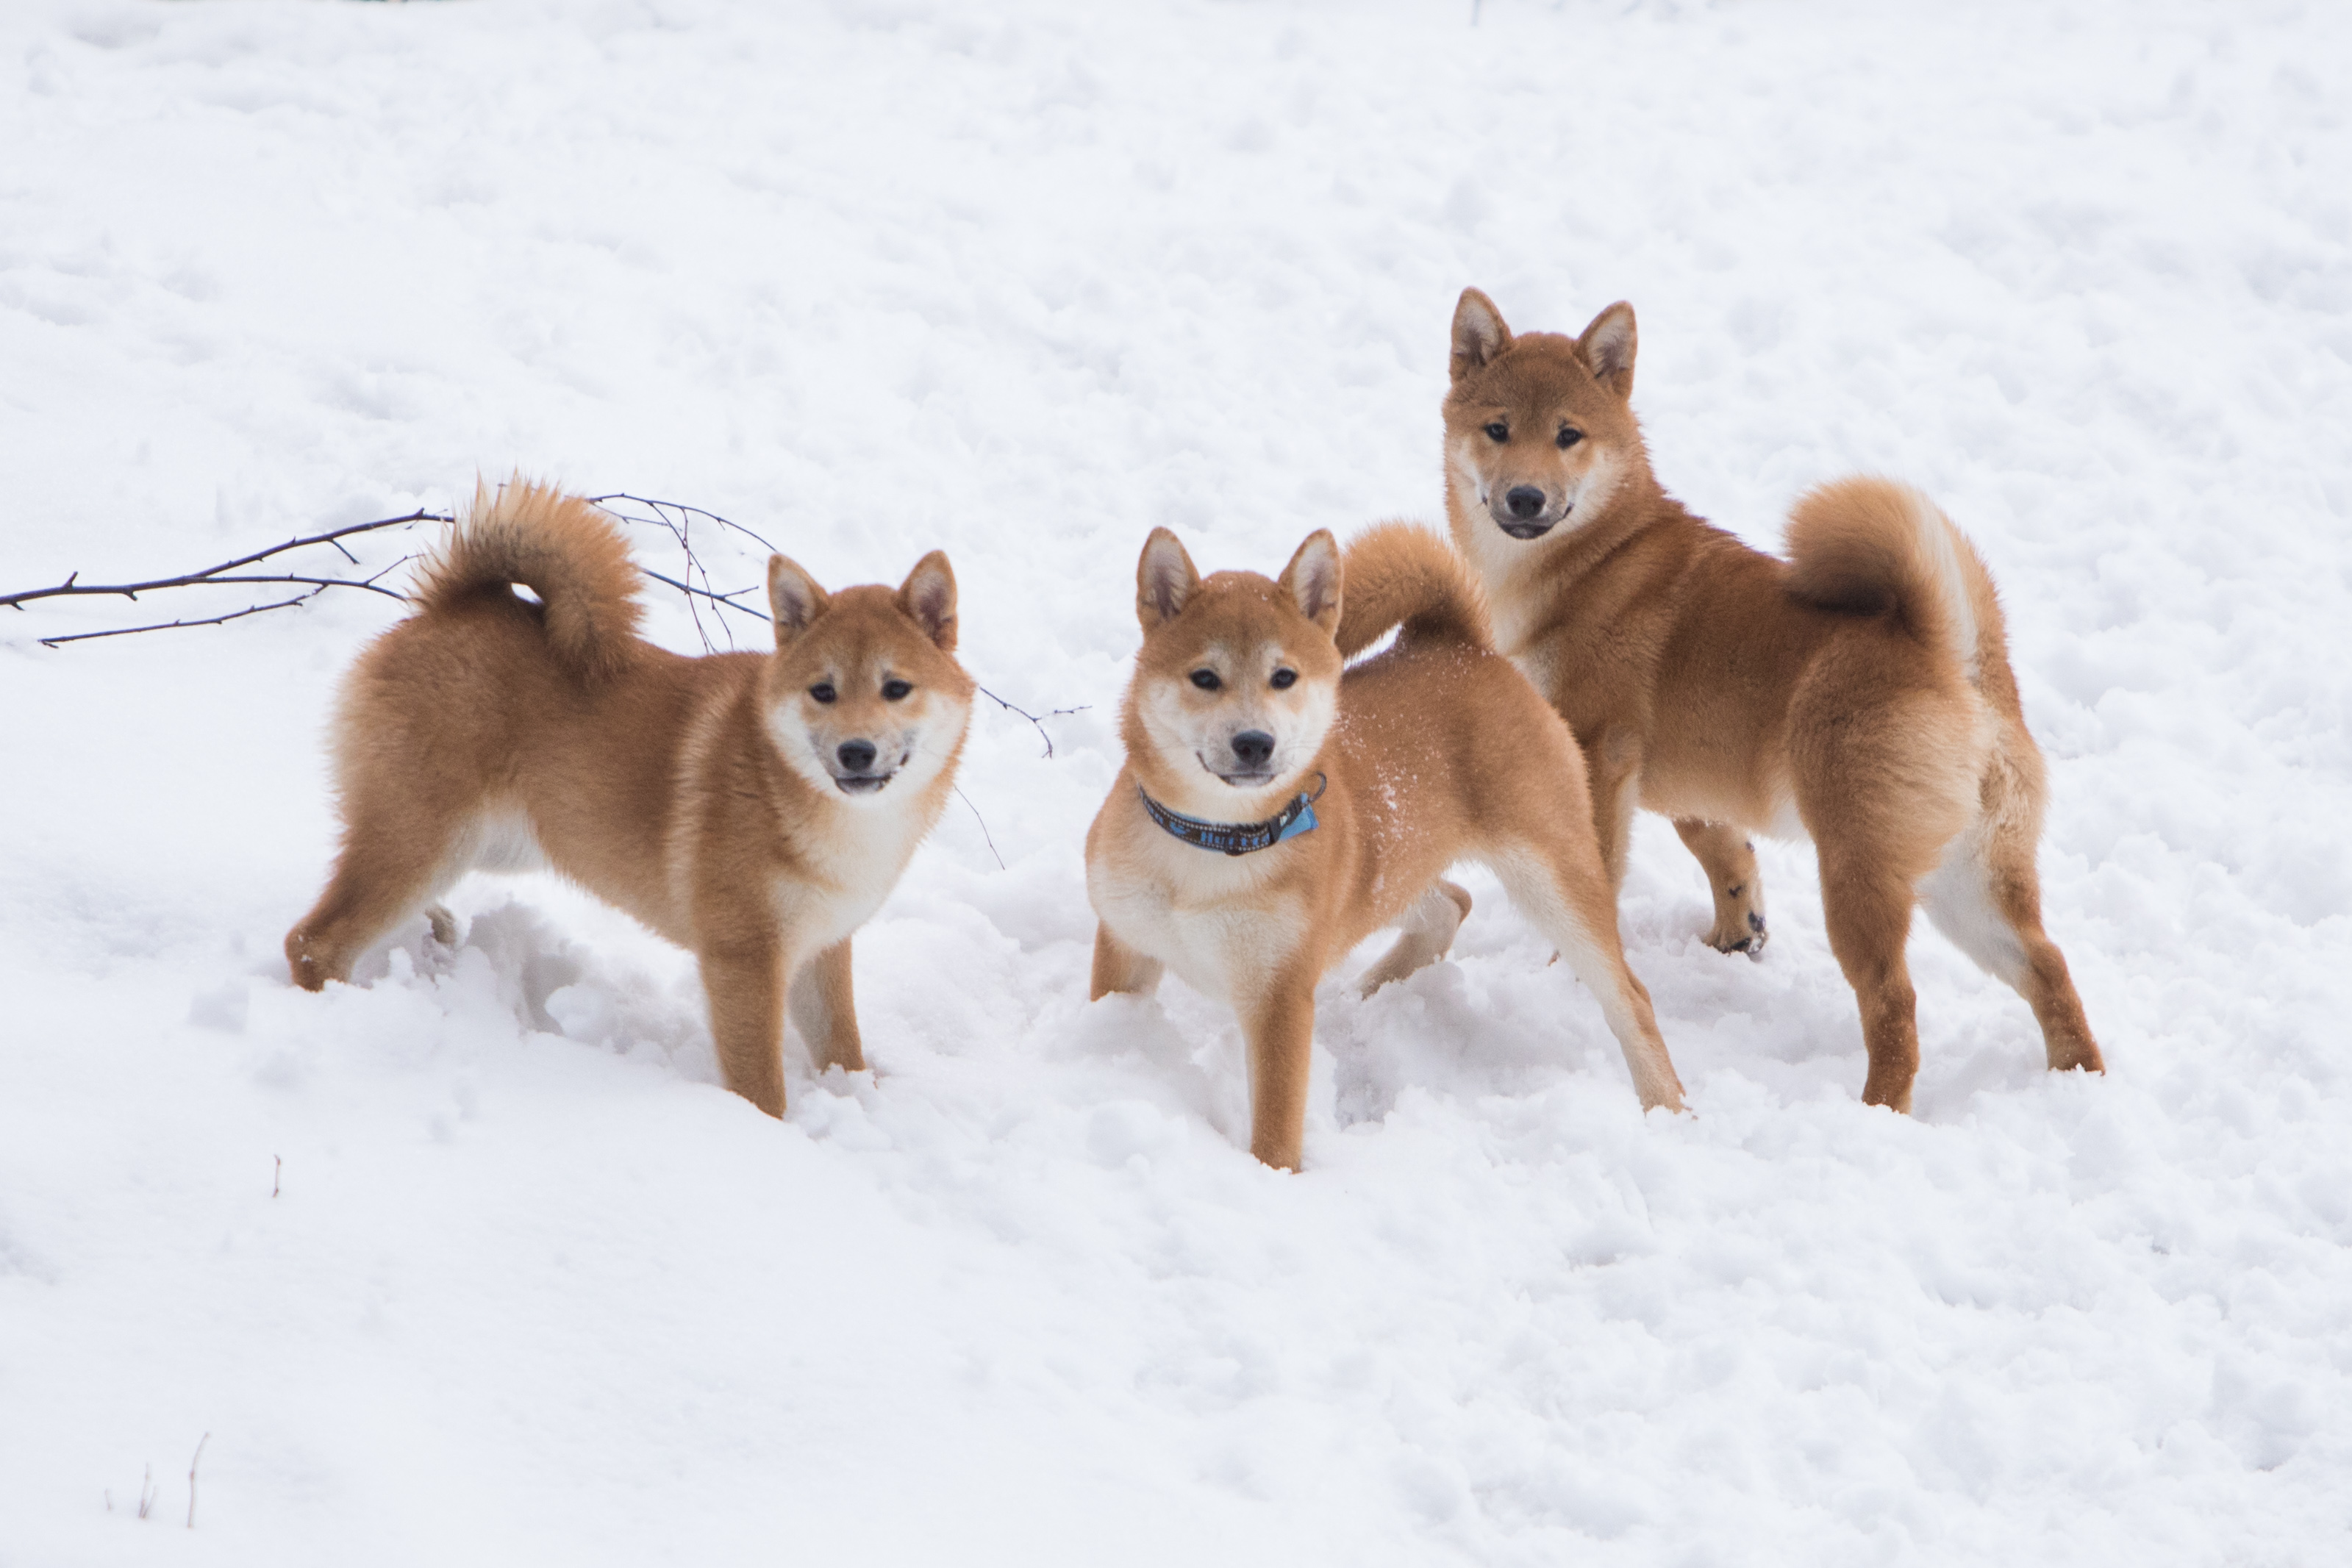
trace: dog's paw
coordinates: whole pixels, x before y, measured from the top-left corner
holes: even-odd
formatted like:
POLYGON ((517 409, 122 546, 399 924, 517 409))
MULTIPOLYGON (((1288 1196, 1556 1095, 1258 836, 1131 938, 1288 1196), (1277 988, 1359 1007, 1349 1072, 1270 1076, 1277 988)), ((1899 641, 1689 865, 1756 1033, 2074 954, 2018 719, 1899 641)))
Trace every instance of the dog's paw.
POLYGON ((1760 962, 1769 938, 1768 925, 1760 914, 1751 909, 1721 915, 1706 939, 1710 946, 1726 954, 1744 953, 1751 961, 1760 962))

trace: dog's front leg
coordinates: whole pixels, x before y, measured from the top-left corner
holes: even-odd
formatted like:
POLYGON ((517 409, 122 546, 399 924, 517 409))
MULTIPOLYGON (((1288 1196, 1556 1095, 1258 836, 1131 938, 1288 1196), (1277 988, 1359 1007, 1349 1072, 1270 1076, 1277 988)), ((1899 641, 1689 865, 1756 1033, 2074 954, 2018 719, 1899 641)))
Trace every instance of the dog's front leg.
POLYGON ((1163 964, 1121 943, 1107 924, 1098 924, 1090 979, 1089 1000, 1097 1000, 1113 992, 1148 996, 1155 989, 1162 975, 1163 964))
POLYGON ((1250 1061, 1253 1122, 1252 1153, 1266 1166, 1293 1172, 1299 1167, 1314 1025, 1313 968, 1296 966, 1277 975, 1264 993, 1242 999, 1250 1061))
POLYGON ((784 1090, 780 1050, 784 993, 782 943, 770 935, 741 936, 701 948, 698 955, 719 1060, 726 1087, 772 1116, 782 1117, 784 1108, 784 1090))
POLYGON ((866 1069, 853 998, 851 938, 846 937, 812 957, 792 981, 787 998, 792 1019, 803 1037, 819 1071, 836 1066, 853 1073, 866 1069))

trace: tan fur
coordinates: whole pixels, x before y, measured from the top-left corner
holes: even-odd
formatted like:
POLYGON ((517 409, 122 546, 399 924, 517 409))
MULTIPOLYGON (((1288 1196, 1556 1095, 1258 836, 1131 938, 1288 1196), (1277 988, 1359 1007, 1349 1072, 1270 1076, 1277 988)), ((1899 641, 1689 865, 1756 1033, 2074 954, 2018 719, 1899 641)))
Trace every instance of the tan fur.
POLYGON ((1512 333, 1486 296, 1470 288, 1457 306, 1444 420, 1448 514, 1455 543, 1484 585, 1499 640, 1567 720, 1581 749, 1612 893, 1621 885, 1635 806, 1666 813, 1706 871, 1716 906, 1713 946, 1759 954, 1768 931, 1749 832, 1803 833, 1817 845, 1831 944, 1860 1001, 1870 1065, 1864 1099, 1907 1110, 1919 1051, 1905 949, 1915 902, 1975 960, 2025 996, 2042 1030, 2051 1069, 2103 1069, 2062 956, 2042 927, 2035 862, 2046 789, 2042 756, 2025 727, 1990 575, 1966 538, 1917 490, 1883 478, 1849 478, 1808 494, 1792 512, 1787 561, 1757 551, 1691 515, 1658 486, 1630 403, 1637 337, 1631 306, 1612 305, 1579 337, 1512 333))
POLYGON ((1559 810, 1562 798, 1581 805, 1582 763, 1569 731, 1486 639, 1477 592, 1442 540, 1425 530, 1392 524, 1368 532, 1340 559, 1327 531, 1309 536, 1279 581, 1241 571, 1200 578, 1172 533, 1156 529, 1139 566, 1138 605, 1146 637, 1121 714, 1128 761, 1087 837, 1088 893, 1099 919, 1090 995, 1150 991, 1166 967, 1235 1007, 1249 1043, 1254 1154, 1271 1166, 1296 1169, 1300 1156, 1317 980, 1363 937, 1387 925, 1402 927, 1397 945, 1365 977, 1368 988, 1401 977, 1446 952, 1470 899, 1440 874, 1463 858, 1486 862, 1595 995, 1625 1054, 1643 1105, 1680 1109, 1682 1092, 1643 988, 1624 962, 1600 855, 1581 810, 1559 810), (1147 816, 1138 789, 1176 812, 1217 822, 1263 821, 1318 779, 1327 778, 1313 831, 1259 852, 1233 857, 1174 839, 1147 816), (1265 777, 1228 782, 1252 734, 1274 743, 1265 777), (1400 625, 1394 646, 1343 673, 1340 646, 1364 647, 1400 625), (1219 687, 1204 692, 1191 677, 1207 669, 1219 687))
POLYGON ((769 570, 777 651, 682 658, 635 638, 637 571, 615 527, 583 500, 519 482, 477 496, 469 517, 425 570, 416 612, 370 645, 344 682, 333 742, 344 841, 325 894, 285 941, 294 981, 310 990, 346 977, 360 954, 471 870, 550 866, 698 955, 726 1085, 772 1115, 784 1109, 780 1038, 786 1007, 820 1065, 865 1066, 851 988, 851 934, 885 898, 950 795, 974 688, 955 659, 955 583, 944 554, 926 556, 899 590, 865 585, 829 595, 782 556, 769 570), (525 582, 544 602, 533 605, 511 591, 525 582))
POLYGON ((1378 524, 1350 542, 1345 556, 1346 594, 1335 640, 1343 657, 1353 658, 1395 627, 1404 634, 1492 647, 1492 638, 1483 594, 1455 554, 1423 528, 1402 521, 1378 524))

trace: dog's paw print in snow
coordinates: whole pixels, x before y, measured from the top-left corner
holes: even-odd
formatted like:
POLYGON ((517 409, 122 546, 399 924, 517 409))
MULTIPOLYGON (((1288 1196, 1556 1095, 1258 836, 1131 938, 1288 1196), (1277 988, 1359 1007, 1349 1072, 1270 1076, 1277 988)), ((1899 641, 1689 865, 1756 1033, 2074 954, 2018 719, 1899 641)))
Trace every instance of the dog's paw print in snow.
MULTIPOLYGON (((390 985, 429 990, 447 1012, 504 1013, 522 1030, 551 1035, 628 1055, 647 1050, 656 1051, 686 1078, 717 1082, 716 1063, 698 995, 678 997, 671 987, 566 938, 553 922, 526 903, 511 901, 463 920, 438 906, 353 966, 357 986, 390 985)), ((207 1023, 231 1008, 225 998, 198 998, 191 1020, 207 1023)))
POLYGON ((218 986, 199 990, 191 998, 187 1021, 201 1028, 232 1034, 242 1033, 246 1029, 249 1008, 249 980, 240 977, 218 986))
POLYGON ((1318 1036, 1332 1058, 1333 1115, 1341 1127, 1385 1120, 1407 1088, 1450 1089, 1461 1088, 1465 1067, 1476 1073, 1467 1043, 1484 1036, 1464 972, 1455 963, 1438 962, 1360 1000, 1350 994, 1328 996, 1318 1008, 1318 1036))

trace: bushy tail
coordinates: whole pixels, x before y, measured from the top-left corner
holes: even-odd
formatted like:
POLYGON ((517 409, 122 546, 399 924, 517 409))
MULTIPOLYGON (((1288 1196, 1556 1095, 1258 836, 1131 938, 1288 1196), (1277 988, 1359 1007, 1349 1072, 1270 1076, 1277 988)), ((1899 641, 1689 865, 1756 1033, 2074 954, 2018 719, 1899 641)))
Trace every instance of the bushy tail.
POLYGON ((1787 537, 1790 588, 1800 598, 1822 607, 1864 612, 1892 612, 1922 642, 1950 655, 1974 685, 1994 667, 2005 677, 2007 663, 2001 614, 1989 572, 1968 539, 1925 494, 1904 483, 1874 476, 1857 476, 1818 486, 1801 498, 1792 512, 1787 537))
POLYGON ((593 678, 615 670, 629 655, 641 611, 635 596, 641 576, 616 526, 588 501, 516 478, 495 491, 478 482, 472 506, 447 542, 425 564, 416 601, 423 613, 446 610, 489 591, 504 593, 513 582, 530 587, 544 604, 544 625, 551 650, 559 661, 578 674, 593 678))
POLYGON ((1376 642, 1392 627, 1402 625, 1406 634, 1458 641, 1491 648, 1492 639, 1484 597, 1454 549, 1434 532, 1412 524, 1392 521, 1378 524, 1348 543, 1343 555, 1341 622, 1336 638, 1342 655, 1352 656, 1376 642))

